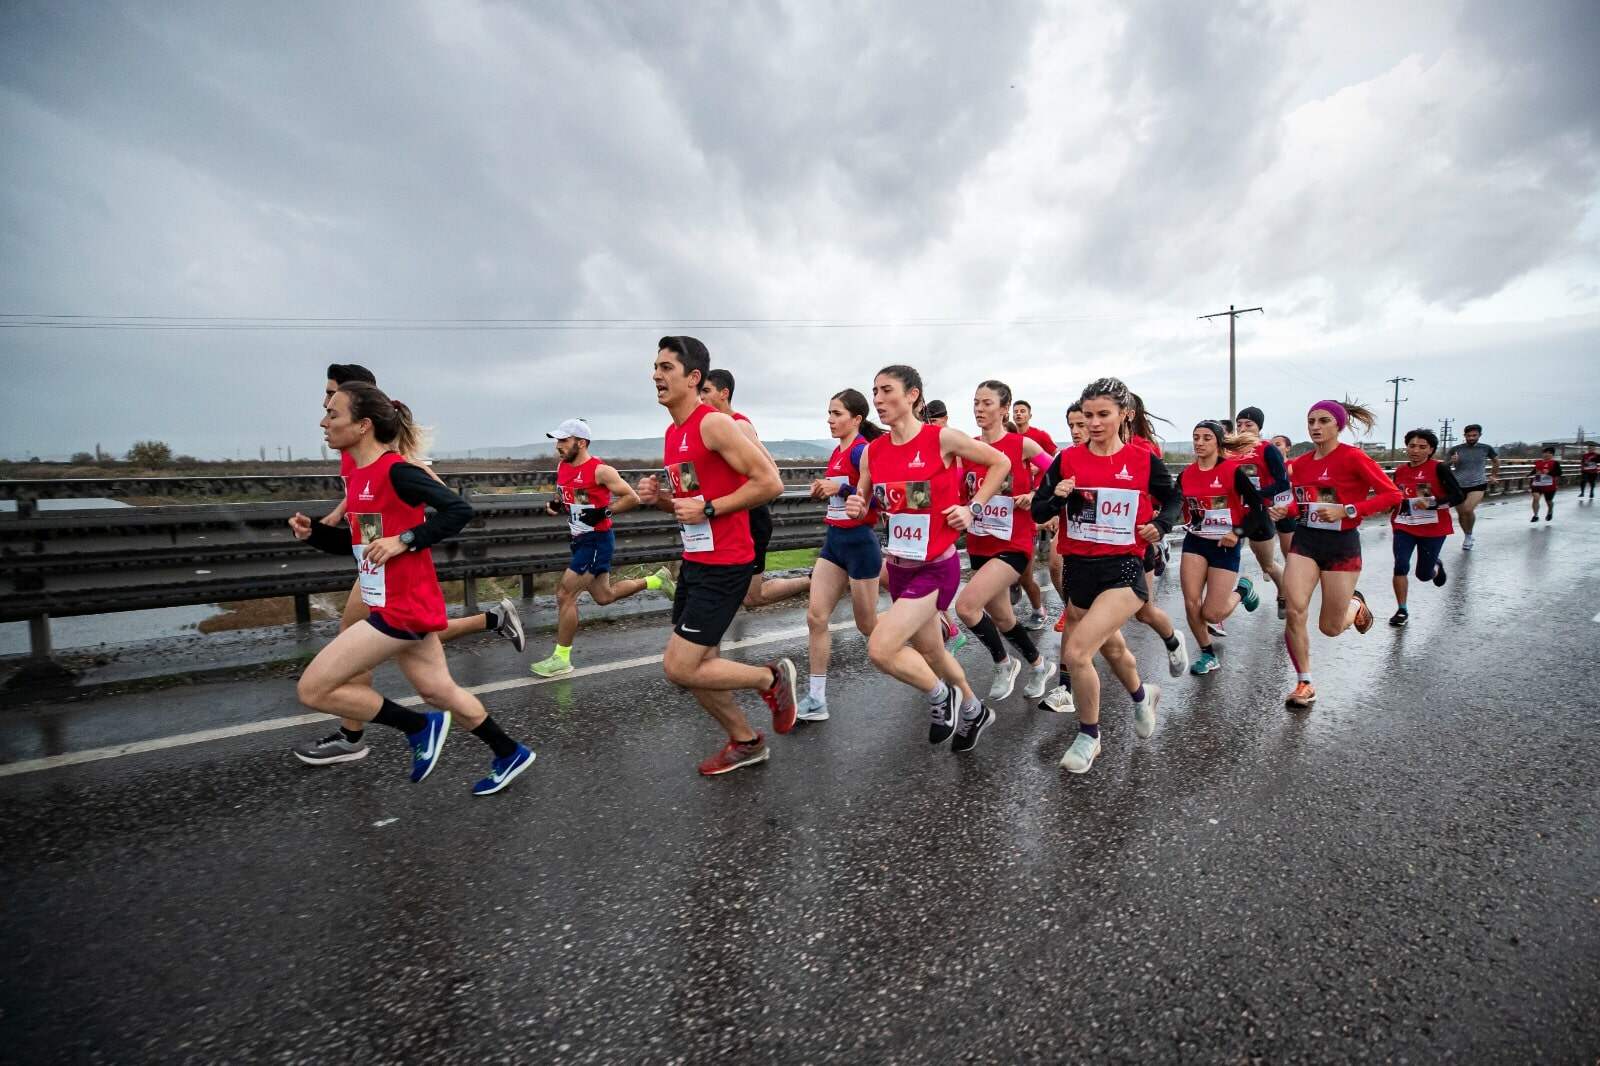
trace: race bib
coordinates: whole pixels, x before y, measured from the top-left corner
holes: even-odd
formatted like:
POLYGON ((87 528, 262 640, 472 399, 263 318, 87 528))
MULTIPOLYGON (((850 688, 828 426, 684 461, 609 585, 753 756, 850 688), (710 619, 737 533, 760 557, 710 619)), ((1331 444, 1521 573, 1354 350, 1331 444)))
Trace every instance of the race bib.
POLYGON ((1600 472, 1600 465, 1589 463, 1587 463, 1582 466, 1582 473, 1593 473, 1600 472))
POLYGON ((1139 502, 1139 491, 1130 489, 1090 488, 1074 490, 1081 505, 1075 516, 1068 518, 1067 533, 1069 539, 1090 543, 1113 545, 1132 545, 1135 541, 1135 527, 1139 502))
POLYGON ((386 606, 386 583, 383 565, 374 566, 367 563, 364 558, 366 547, 383 537, 383 522, 381 513, 352 513, 347 515, 348 524, 356 534, 357 543, 353 543, 352 547, 358 570, 358 583, 363 601, 369 608, 386 606))
POLYGON ((1537 488, 1554 487, 1554 480, 1552 475, 1544 474, 1536 474, 1533 479, 1533 486, 1537 488))
POLYGON ((572 498, 567 501, 569 509, 568 513, 569 533, 575 538, 594 531, 594 527, 582 522, 577 516, 578 512, 591 506, 588 491, 580 488, 571 493, 572 498))
MULTIPOLYGON (((713 532, 710 521, 703 521, 698 523, 690 524, 680 523, 679 528, 684 553, 708 552, 713 551, 715 547, 713 532)), ((703 498, 696 495, 693 499, 703 504, 703 498)))
POLYGON ((1437 512, 1423 500, 1416 498, 1407 498, 1402 501, 1395 519, 1397 525, 1408 526, 1416 526, 1433 525, 1437 520, 1437 512))
POLYGON ((1296 499, 1301 506, 1301 522, 1308 528, 1331 530, 1342 530, 1343 516, 1332 520, 1324 519, 1320 511, 1315 509, 1321 505, 1331 505, 1341 509, 1333 489, 1313 490, 1308 487, 1301 486, 1294 489, 1296 499))
POLYGON ((1273 499, 1273 505, 1282 508, 1288 508, 1294 501, 1294 495, 1292 491, 1286 490, 1275 495, 1273 499))
POLYGON ((1240 467, 1246 474, 1249 481, 1258 491, 1261 487, 1261 481, 1257 464, 1253 462, 1241 463, 1240 467))
POLYGON ((995 538, 1001 540, 1010 540, 1013 534, 1015 503, 1014 497, 997 495, 981 506, 981 513, 975 516, 975 520, 969 528, 969 534, 995 538))
POLYGON ((828 498, 826 517, 827 521, 843 522, 849 520, 846 508, 848 497, 842 494, 836 494, 828 498))
POLYGON ((887 516, 888 541, 886 549, 888 553, 900 559, 909 561, 922 562, 927 560, 931 526, 931 515, 924 513, 892 513, 887 516))
POLYGON ((1232 510, 1227 506, 1227 497, 1188 498, 1190 522, 1190 530, 1200 537, 1219 540, 1233 532, 1232 510))

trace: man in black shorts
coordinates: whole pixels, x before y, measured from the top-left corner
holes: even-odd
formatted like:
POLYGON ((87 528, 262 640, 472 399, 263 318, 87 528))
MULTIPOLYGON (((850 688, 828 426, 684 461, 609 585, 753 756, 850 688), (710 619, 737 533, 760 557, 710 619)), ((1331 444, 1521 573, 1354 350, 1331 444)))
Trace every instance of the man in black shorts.
POLYGON ((638 487, 640 502, 676 516, 684 553, 673 606, 673 629, 662 659, 668 681, 689 690, 728 735, 725 747, 699 764, 701 775, 717 775, 768 760, 770 754, 762 734, 753 729, 732 696, 737 689, 756 689, 772 711, 774 731, 787 734, 796 724, 795 667, 787 658, 759 667, 722 659, 719 644, 748 590, 754 555, 748 511, 782 494, 782 480, 766 452, 737 429, 733 420, 701 402, 697 391, 709 368, 709 355, 703 343, 692 337, 663 337, 652 367, 658 402, 667 408, 673 419, 665 434, 664 459, 668 484, 655 474, 642 479, 638 487))
POLYGON ((1480 443, 1482 428, 1479 424, 1470 424, 1463 429, 1464 443, 1451 448, 1448 457, 1448 464, 1461 487, 1465 499, 1456 509, 1464 536, 1462 550, 1472 550, 1474 546, 1475 509, 1484 497, 1490 484, 1497 483, 1500 464, 1497 453, 1492 446, 1480 443))

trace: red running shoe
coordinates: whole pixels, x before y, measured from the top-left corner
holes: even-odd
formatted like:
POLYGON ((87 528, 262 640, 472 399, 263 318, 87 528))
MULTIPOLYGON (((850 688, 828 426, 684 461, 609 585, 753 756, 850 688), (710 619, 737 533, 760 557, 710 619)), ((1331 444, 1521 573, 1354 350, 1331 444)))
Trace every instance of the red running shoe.
POLYGON ((706 776, 720 775, 743 767, 758 764, 768 760, 770 752, 762 736, 758 734, 753 741, 742 743, 731 740, 716 754, 699 763, 699 773, 706 776))
POLYGON ((1366 602, 1362 593, 1357 589, 1353 594, 1354 599, 1358 601, 1359 605, 1353 622, 1353 626, 1359 634, 1365 634, 1371 629, 1374 623, 1374 617, 1366 602))
POLYGON ((1316 693, 1311 683, 1302 681, 1297 683, 1294 689, 1286 699, 1286 705, 1291 708, 1302 709, 1310 708, 1316 700, 1316 693))
POLYGON ((1055 633, 1064 633, 1065 622, 1067 615, 1067 611, 1064 606, 1061 614, 1054 626, 1055 633))
POLYGON ((795 727, 797 719, 796 671, 791 660, 785 658, 768 665, 775 681, 768 689, 761 692, 761 696, 772 711, 774 731, 781 735, 790 733, 795 727))

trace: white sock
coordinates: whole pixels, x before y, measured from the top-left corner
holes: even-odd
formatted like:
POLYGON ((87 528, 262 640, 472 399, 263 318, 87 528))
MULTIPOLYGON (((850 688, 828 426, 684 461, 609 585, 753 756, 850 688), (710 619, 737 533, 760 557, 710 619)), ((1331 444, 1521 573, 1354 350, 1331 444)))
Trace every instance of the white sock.
POLYGON ((1297 672, 1297 682, 1310 683, 1311 681, 1311 675, 1307 672, 1297 672))
POLYGON ((827 677, 826 675, 809 675, 809 695, 818 702, 824 702, 827 677))
POLYGON ((961 718, 969 720, 976 719, 981 715, 983 708, 981 701, 975 695, 963 703, 961 710, 961 718))
POLYGON ((948 698, 948 689, 946 683, 940 679, 936 688, 928 691, 927 696, 930 703, 935 703, 942 702, 948 698))

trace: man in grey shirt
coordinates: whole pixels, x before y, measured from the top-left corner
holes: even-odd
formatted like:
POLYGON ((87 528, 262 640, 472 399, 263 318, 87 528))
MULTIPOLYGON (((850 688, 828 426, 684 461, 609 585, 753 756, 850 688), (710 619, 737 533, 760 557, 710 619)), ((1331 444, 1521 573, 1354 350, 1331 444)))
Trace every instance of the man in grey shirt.
POLYGON ((1472 424, 1463 429, 1464 443, 1454 447, 1449 451, 1448 461, 1464 495, 1464 501, 1456 508, 1464 535, 1463 550, 1472 550, 1474 543, 1475 510, 1490 485, 1498 482, 1500 462, 1496 451, 1492 446, 1479 443, 1482 432, 1482 425, 1472 424))

